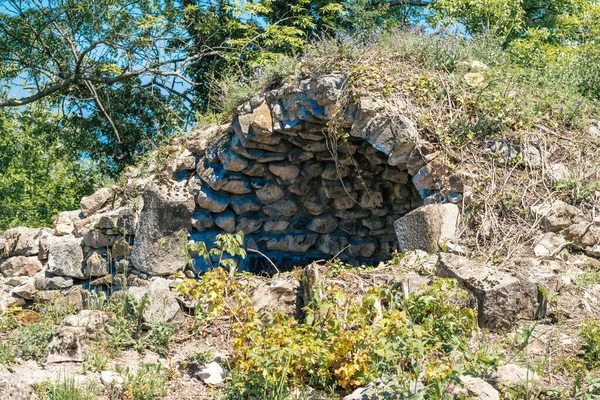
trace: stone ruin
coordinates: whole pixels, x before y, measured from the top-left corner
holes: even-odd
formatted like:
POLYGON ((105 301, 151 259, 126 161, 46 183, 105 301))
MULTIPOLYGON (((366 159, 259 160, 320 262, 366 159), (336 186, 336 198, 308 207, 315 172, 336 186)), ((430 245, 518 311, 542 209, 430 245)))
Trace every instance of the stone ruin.
POLYGON ((189 273, 208 268, 203 258, 189 253, 187 243, 204 241, 210 248, 218 233, 243 231, 249 254, 243 266, 251 271, 268 270, 267 256, 280 268, 305 265, 315 259, 338 257, 349 262, 371 264, 389 258, 398 245, 394 228, 395 222, 410 211, 429 203, 456 203, 462 200, 462 182, 448 173, 433 145, 420 138, 414 122, 406 117, 409 105, 402 99, 353 98, 342 90, 345 77, 333 74, 315 77, 269 90, 238 107, 230 123, 197 130, 185 136, 174 139, 167 149, 169 156, 163 166, 156 162, 149 172, 134 168, 127 171, 125 185, 118 189, 103 188, 81 201, 80 210, 60 213, 51 229, 16 228, 5 231, 0 242, 0 270, 10 290, 3 300, 5 305, 22 304, 36 296, 43 298, 49 290, 65 290, 77 283, 93 286, 122 284, 125 271, 133 272, 132 276, 169 276, 187 267, 189 273))

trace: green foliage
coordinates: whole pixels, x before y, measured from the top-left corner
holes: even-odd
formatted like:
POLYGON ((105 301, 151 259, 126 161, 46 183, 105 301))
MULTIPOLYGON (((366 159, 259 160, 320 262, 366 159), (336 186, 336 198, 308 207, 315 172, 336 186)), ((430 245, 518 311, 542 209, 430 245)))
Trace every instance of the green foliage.
POLYGON ((134 399, 139 400, 153 400, 162 399, 167 393, 167 389, 166 385, 167 379, 167 373, 164 367, 159 364, 142 364, 135 374, 128 368, 124 369, 118 365, 116 371, 120 374, 124 381, 123 385, 120 389, 116 389, 118 398, 134 399))
POLYGON ((269 318, 261 318, 246 310, 245 319, 236 325, 234 343, 235 357, 232 363, 234 367, 228 388, 229 398, 241 399, 257 397, 274 398, 281 388, 310 387, 324 389, 335 386, 348 390, 370 382, 378 377, 405 391, 417 376, 422 376, 428 391, 464 373, 480 374, 495 363, 493 356, 470 352, 467 342, 476 328, 476 318, 473 310, 461 308, 455 303, 467 295, 451 281, 440 281, 429 290, 404 300, 396 288, 372 288, 362 296, 355 297, 346 294, 333 284, 317 290, 314 303, 305 308, 306 318, 303 322, 279 314, 269 318))
MULTIPOLYGON (((204 258, 205 261, 210 264, 213 269, 219 267, 228 268, 231 273, 235 272, 237 265, 235 257, 241 257, 242 259, 246 257, 246 252, 243 247, 244 235, 242 231, 238 231, 235 235, 231 234, 218 234, 213 247, 208 249, 204 241, 186 245, 185 250, 187 260, 185 265, 191 265, 192 261, 192 253, 204 258)), ((182 235, 187 235, 183 231, 182 235)))
POLYGON ((588 367, 593 369, 600 366, 600 325, 598 321, 589 319, 581 327, 580 335, 582 339, 581 348, 581 356, 588 367))
POLYGON ((83 362, 82 363, 82 370, 84 374, 91 372, 100 372, 107 369, 108 364, 109 360, 106 356, 98 351, 91 351, 85 353, 83 362))
POLYGON ((75 379, 71 377, 63 377, 62 379, 56 382, 47 382, 39 385, 36 391, 42 400, 91 400, 96 399, 99 393, 97 389, 89 386, 85 387, 82 387, 76 384, 75 379))
POLYGON ((14 363, 16 358, 14 349, 13 348, 12 344, 8 341, 2 341, 4 342, 0 342, 0 365, 4 365, 6 366, 10 365, 14 363))
POLYGON ((47 348, 53 334, 53 330, 50 324, 44 320, 40 322, 34 323, 21 327, 16 333, 14 344, 15 349, 18 356, 23 359, 34 359, 40 361, 44 361, 46 357, 48 350, 47 348))
POLYGON ((168 323, 156 323, 150 325, 150 329, 148 334, 146 335, 144 339, 150 349, 159 354, 163 355, 167 353, 169 349, 172 344, 171 338, 174 332, 174 326, 168 323))

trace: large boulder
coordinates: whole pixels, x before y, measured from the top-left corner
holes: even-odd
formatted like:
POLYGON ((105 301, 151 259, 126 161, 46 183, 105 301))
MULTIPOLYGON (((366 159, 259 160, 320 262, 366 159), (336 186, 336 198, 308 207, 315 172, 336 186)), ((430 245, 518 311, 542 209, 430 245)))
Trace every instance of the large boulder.
POLYGON ((451 239, 455 235, 459 212, 458 207, 453 204, 442 204, 440 205, 427 205, 419 208, 409 213, 397 220, 394 224, 395 229, 400 251, 415 250, 422 250, 428 252, 437 252, 441 243, 445 240, 451 239))
POLYGON ((490 268, 476 261, 461 256, 440 252, 437 267, 437 276, 456 279, 463 287, 473 294, 477 301, 478 323, 481 328, 496 329, 509 328, 520 318, 534 319, 538 316, 542 305, 539 301, 539 291, 538 286, 524 279, 520 279, 505 272, 490 268))
POLYGON ((166 279, 160 278, 156 278, 151 281, 150 285, 143 287, 132 287, 128 289, 129 294, 133 300, 139 304, 143 301, 147 301, 146 305, 143 309, 142 318, 145 323, 154 323, 169 322, 175 318, 180 309, 176 294, 170 291, 169 283, 166 279))
POLYGON ((56 275, 80 279, 84 279, 83 268, 82 270, 84 257, 81 245, 81 240, 72 236, 61 236, 52 242, 49 247, 48 268, 49 273, 56 275))
POLYGON ((185 182, 175 183, 171 181, 164 183, 159 181, 152 184, 143 193, 144 204, 140 214, 131 260, 133 264, 138 270, 153 275, 170 275, 182 269, 186 261, 187 232, 191 229, 191 224, 195 203, 194 199, 184 186, 185 182))

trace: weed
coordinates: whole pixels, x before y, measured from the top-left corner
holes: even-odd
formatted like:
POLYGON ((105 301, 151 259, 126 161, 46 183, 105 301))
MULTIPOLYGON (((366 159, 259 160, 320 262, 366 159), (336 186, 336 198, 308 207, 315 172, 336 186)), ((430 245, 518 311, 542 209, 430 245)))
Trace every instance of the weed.
POLYGON ((0 342, 0 365, 9 365, 14 363, 16 358, 14 350, 10 342, 6 341, 6 342, 2 341, 4 342, 0 342))
POLYGON ((580 333, 582 338, 581 351, 581 356, 589 368, 597 368, 600 364, 600 325, 597 320, 589 319, 582 326, 580 333))
POLYGON ((86 352, 84 358, 82 365, 82 369, 84 374, 91 372, 100 372, 106 369, 108 365, 109 359, 103 354, 99 352, 95 351, 93 352, 86 352))
POLYGON ((27 325, 18 330, 14 341, 16 351, 18 356, 24 359, 34 359, 44 361, 47 354, 47 348, 53 334, 53 328, 46 322, 43 321, 27 325))
POLYGON ((128 368, 124 369, 117 365, 116 372, 120 374, 124 381, 121 389, 114 389, 120 392, 115 397, 128 399, 145 400, 153 400, 163 398, 167 393, 167 389, 166 385, 167 379, 166 369, 159 364, 141 364, 139 369, 135 374, 128 368))
POLYGON ((174 332, 174 326, 168 323, 161 322, 159 323, 155 323, 150 325, 150 330, 148 334, 144 337, 144 341, 150 349, 159 354, 163 355, 167 353, 172 343, 171 338, 174 332))
POLYGON ((39 385, 36 391, 42 400, 92 400, 97 398, 100 393, 98 389, 90 385, 83 387, 76 384, 74 378, 70 377, 65 377, 56 382, 47 382, 39 385))

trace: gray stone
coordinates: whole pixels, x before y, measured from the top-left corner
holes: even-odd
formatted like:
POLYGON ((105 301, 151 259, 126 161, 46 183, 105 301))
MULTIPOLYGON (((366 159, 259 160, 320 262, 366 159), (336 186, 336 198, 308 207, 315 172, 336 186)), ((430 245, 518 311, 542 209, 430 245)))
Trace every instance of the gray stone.
POLYGON ((108 188, 102 188, 91 195, 85 197, 81 199, 80 206, 81 212, 84 217, 90 216, 100 210, 113 196, 113 192, 108 188))
POLYGON ((392 168, 386 167, 381 177, 381 178, 387 181, 404 184, 408 183, 409 178, 407 172, 396 168, 392 168))
POLYGON ((303 207, 311 214, 317 216, 322 214, 330 209, 329 205, 325 204, 321 204, 323 203, 319 200, 317 199, 312 199, 304 202, 303 207))
POLYGON ((281 199, 263 208, 264 213, 268 216, 275 218, 291 217, 297 212, 298 208, 295 202, 291 200, 281 199))
POLYGON ((144 287, 132 287, 128 289, 129 295, 137 302, 141 302, 144 297, 147 297, 148 303, 142 314, 143 321, 147 323, 155 323, 168 322, 174 319, 178 313, 180 309, 176 294, 169 290, 169 284, 167 280, 162 278, 156 278, 151 281, 149 285, 144 287))
POLYGON ((84 269, 84 274, 86 278, 93 278, 103 276, 109 274, 108 262, 99 252, 94 252, 87 258, 84 269))
POLYGON ((247 175, 249 176, 256 177, 265 177, 267 172, 267 167, 263 164, 258 163, 254 163, 249 166, 244 170, 242 172, 247 175))
POLYGON ((84 328, 63 326, 56 332, 48 346, 47 364, 66 362, 83 362, 84 356, 84 347, 86 343, 86 332, 84 328))
POLYGON ((236 217, 234 213, 230 210, 226 210, 225 212, 218 214, 214 216, 214 221, 215 225, 229 233, 234 233, 236 226, 236 217))
POLYGON ((78 279, 83 279, 84 277, 82 268, 83 260, 83 252, 81 246, 81 240, 71 236, 63 236, 50 244, 48 262, 48 272, 55 275, 70 277, 78 279))
POLYGON ((508 364, 499 367, 491 374, 490 381, 495 387, 499 389, 507 387, 520 387, 524 385, 529 386, 535 385, 541 378, 533 371, 527 368, 518 366, 514 364, 508 364))
POLYGON ((449 395, 457 396, 453 398, 466 398, 480 400, 500 400, 499 393, 488 383, 482 379, 466 375, 460 377, 460 384, 452 384, 448 389, 449 395))
POLYGON ((269 220, 264 223, 264 224, 263 228, 265 232, 283 232, 289 227, 290 223, 289 221, 279 220, 269 220))
POLYGON ((286 235, 278 237, 275 237, 268 239, 266 245, 268 250, 273 251, 278 251, 302 253, 306 252, 309 248, 313 246, 318 238, 318 234, 298 234, 296 235, 286 235))
POLYGON ((2 393, 2 398, 8 400, 27 400, 32 398, 34 390, 32 385, 24 381, 20 376, 15 373, 11 373, 6 367, 0 364, 0 393, 2 393))
POLYGON ((195 201, 201 208, 214 213, 218 213, 222 212, 226 209, 230 202, 230 196, 225 193, 220 193, 213 191, 207 186, 203 185, 197 195, 195 201))
POLYGON ((551 232, 547 232, 535 246, 534 249, 534 254, 539 257, 548 257, 557 255, 562 249, 565 249, 567 242, 562 235, 551 232))
POLYGON ((205 210, 197 210, 193 212, 192 225, 197 231, 201 232, 212 227, 214 224, 213 218, 209 212, 205 210))
POLYGON ((538 301, 538 286, 525 280, 521 280, 508 274, 485 266, 461 256, 445 253, 440 253, 437 268, 437 276, 457 279, 460 284, 473 294, 477 301, 478 322, 480 327, 491 329, 509 328, 520 318, 527 318, 532 319, 539 315, 541 305, 538 301))
POLYGON ((241 217, 235 229, 237 231, 242 231, 246 235, 258 231, 261 227, 264 221, 261 219, 249 217, 241 217))
POLYGON ((315 162, 307 162, 309 163, 304 163, 301 171, 302 175, 308 178, 313 178, 320 177, 323 171, 323 167, 321 163, 315 162))
POLYGON ((348 168, 344 166, 340 165, 336 165, 335 163, 328 163, 323 170, 321 174, 321 178, 327 180, 336 180, 344 178, 349 174, 348 168))
POLYGON ((186 261, 185 247, 187 243, 187 234, 191 227, 191 221, 195 205, 194 198, 184 189, 185 182, 170 185, 163 183, 155 182, 143 192, 144 205, 140 214, 131 260, 135 268, 142 272, 152 275, 170 275, 182 269, 186 261))
POLYGON ((279 185, 272 183, 268 183, 256 189, 256 195, 260 201, 267 205, 275 202, 281 199, 285 196, 285 192, 283 190, 279 185))
POLYGON ((222 163, 225 170, 235 172, 239 172, 245 169, 248 165, 248 160, 235 153, 229 146, 220 149, 218 153, 218 157, 222 163))
POLYGON ((54 277, 48 277, 40 278, 35 280, 35 286, 36 290, 40 291, 49 290, 56 290, 65 289, 69 288, 73 286, 73 279, 69 277, 56 276, 54 277))
POLYGON ((0 273, 7 278, 21 276, 32 276, 43 269, 40 261, 35 257, 16 256, 5 260, 0 259, 0 273))
POLYGON ((298 166, 284 162, 280 163, 270 163, 268 167, 269 171, 286 182, 290 183, 295 181, 298 176, 300 172, 300 168, 298 166))
POLYGON ((114 244, 115 238, 109 236, 102 231, 98 229, 94 229, 85 233, 83 236, 83 243, 87 246, 97 249, 104 248, 108 248, 114 244))
POLYGON ((111 317, 105 312, 98 310, 82 310, 77 314, 68 316, 63 321, 63 325, 78 328, 83 328, 90 334, 95 334, 104 331, 107 323, 111 320, 111 317))
POLYGON ((248 213, 257 211, 261 209, 261 203, 257 197, 251 196, 235 196, 235 195, 231 197, 231 207, 236 214, 240 215, 248 213))
POLYGON ((34 279, 30 279, 27 283, 16 287, 11 290, 10 294, 21 297, 28 300, 32 300, 34 296, 37 291, 35 285, 34 279))
POLYGON ((73 234, 74 230, 74 220, 79 220, 80 210, 72 211, 63 212, 59 213, 58 217, 54 220, 53 227, 54 231, 54 235, 59 236, 68 235, 73 234))
POLYGON ((546 231, 557 232, 573 224, 585 221, 585 218, 582 211, 576 207, 568 204, 560 200, 556 200, 552 204, 544 203, 531 208, 534 215, 539 218, 540 224, 546 231))
POLYGON ((39 240, 41 233, 40 229, 17 227, 18 228, 7 229, 2 235, 4 243, 4 249, 3 253, 5 257, 18 256, 33 256, 39 254, 39 240))
POLYGON ((282 312, 288 314, 292 314, 296 311, 297 291, 299 287, 299 282, 294 279, 274 278, 267 283, 261 282, 256 289, 252 292, 251 303, 254 309, 259 313, 263 314, 267 311, 276 312, 282 312))
POLYGON ((394 226, 399 245, 399 251, 415 250, 418 249, 428 252, 434 252, 438 251, 440 243, 453 237, 455 233, 457 224, 459 211, 457 206, 453 204, 443 204, 441 205, 429 205, 421 207, 413 211, 399 219, 395 222, 394 226))
POLYGON ((311 231, 319 233, 330 233, 336 230, 338 223, 338 219, 332 216, 324 216, 322 217, 317 217, 313 218, 307 223, 306 227, 311 231))
POLYGON ((252 191, 251 187, 250 182, 244 179, 231 179, 233 180, 228 180, 222 185, 221 190, 228 192, 232 194, 242 195, 251 193, 252 191))
POLYGON ((66 291, 48 290, 39 290, 34 297, 34 302, 42 304, 52 303, 56 310, 67 310, 71 311, 76 310, 81 310, 83 307, 83 291, 81 286, 75 286, 66 291))
POLYGON ((329 234, 327 235, 322 235, 319 239, 317 243, 317 249, 321 252, 333 256, 339 253, 349 244, 348 240, 346 236, 338 235, 333 235, 329 234))
POLYGON ((219 364, 215 362, 212 362, 205 364, 203 368, 196 375, 206 384, 213 385, 217 385, 223 383, 225 378, 225 372, 219 364))

